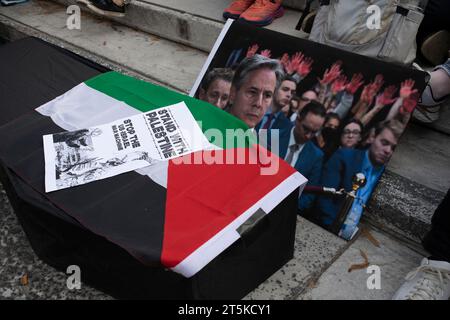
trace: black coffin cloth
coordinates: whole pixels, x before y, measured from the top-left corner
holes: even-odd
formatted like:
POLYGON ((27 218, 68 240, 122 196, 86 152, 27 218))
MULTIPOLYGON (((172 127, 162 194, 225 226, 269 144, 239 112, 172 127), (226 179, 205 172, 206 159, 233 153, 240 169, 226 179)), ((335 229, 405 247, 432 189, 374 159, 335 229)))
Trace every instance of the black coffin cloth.
MULTIPOLYGON (((79 265, 82 271, 82 281, 117 298, 158 299, 229 299, 242 298, 291 259, 293 255, 295 235, 297 196, 295 191, 241 238, 194 276, 187 278, 166 269, 160 265, 162 238, 155 235, 162 234, 164 225, 164 208, 158 208, 153 199, 165 197, 165 189, 152 184, 151 197, 141 195, 144 190, 148 193, 148 179, 133 172, 79 187, 60 191, 49 195, 44 193, 44 163, 42 147, 42 135, 50 132, 43 132, 42 121, 34 109, 62 94, 85 80, 108 70, 88 60, 34 38, 27 38, 0 47, 0 97, 1 101, 0 128, 1 141, 0 148, 0 177, 15 212, 35 252, 43 261, 64 272, 69 265, 79 265), (141 263, 139 258, 110 241, 83 227, 82 220, 77 221, 66 213, 77 211, 79 217, 94 211, 101 215, 107 215, 114 210, 127 213, 133 230, 139 230, 132 247, 140 244, 145 255, 146 264, 141 263), (153 208, 146 219, 136 219, 132 214, 153 208), (38 166, 39 170, 32 170, 27 164, 31 161, 38 166), (20 150, 35 150, 30 155, 20 150), (26 132, 23 136, 14 134, 18 132, 26 132)), ((110 225, 121 223, 111 218, 110 225)), ((55 125, 53 133, 62 130, 55 125)))

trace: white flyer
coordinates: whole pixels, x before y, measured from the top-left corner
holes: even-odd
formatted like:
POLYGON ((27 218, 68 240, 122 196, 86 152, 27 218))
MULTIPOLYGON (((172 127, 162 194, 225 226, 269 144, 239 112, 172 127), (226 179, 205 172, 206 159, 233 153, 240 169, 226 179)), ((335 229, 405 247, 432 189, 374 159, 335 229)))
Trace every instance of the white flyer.
POLYGON ((133 116, 120 119, 110 123, 90 128, 48 135, 43 136, 45 163, 45 188, 47 192, 73 187, 152 165, 160 161, 165 161, 207 148, 210 145, 185 103, 176 104, 133 116))

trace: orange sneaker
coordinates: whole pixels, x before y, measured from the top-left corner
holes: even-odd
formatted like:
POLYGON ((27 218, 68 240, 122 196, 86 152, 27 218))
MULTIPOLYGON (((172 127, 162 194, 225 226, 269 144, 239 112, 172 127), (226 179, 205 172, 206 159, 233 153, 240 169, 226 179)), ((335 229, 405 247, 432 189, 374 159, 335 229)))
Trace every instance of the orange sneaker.
POLYGON ((260 26, 264 26, 268 25, 273 22, 273 20, 280 17, 284 15, 284 8, 281 6, 282 0, 256 0, 253 5, 252 5, 241 15, 239 20, 253 25, 260 26))
POLYGON ((225 9, 223 13, 223 17, 226 19, 230 18, 233 19, 238 19, 242 13, 246 11, 255 1, 256 0, 236 0, 231 3, 229 7, 225 9))

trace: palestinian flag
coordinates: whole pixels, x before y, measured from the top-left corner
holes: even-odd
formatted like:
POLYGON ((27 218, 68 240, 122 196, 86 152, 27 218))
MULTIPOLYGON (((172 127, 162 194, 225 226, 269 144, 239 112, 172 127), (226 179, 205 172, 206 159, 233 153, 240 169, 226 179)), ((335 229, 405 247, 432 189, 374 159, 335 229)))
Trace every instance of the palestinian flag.
POLYGON ((257 145, 253 136, 245 133, 246 125, 231 115, 202 101, 114 72, 108 72, 82 83, 55 99, 1 127, 3 142, 0 146, 0 157, 3 163, 53 204, 75 219, 86 228, 120 246, 142 262, 149 265, 162 265, 190 278, 238 239, 240 227, 254 217, 255 213, 267 214, 296 189, 305 185, 306 179, 286 163, 257 145), (46 194, 44 184, 45 178, 42 136, 68 130, 72 131, 91 127, 185 101, 190 112, 213 147, 183 157, 161 162, 157 165, 79 186, 46 194), (230 133, 237 131, 243 134, 226 140, 230 133), (269 172, 273 163, 277 164, 276 172, 269 172), (243 162, 238 159, 243 154, 247 160, 243 162), (234 156, 235 161, 227 164, 227 160, 234 156))

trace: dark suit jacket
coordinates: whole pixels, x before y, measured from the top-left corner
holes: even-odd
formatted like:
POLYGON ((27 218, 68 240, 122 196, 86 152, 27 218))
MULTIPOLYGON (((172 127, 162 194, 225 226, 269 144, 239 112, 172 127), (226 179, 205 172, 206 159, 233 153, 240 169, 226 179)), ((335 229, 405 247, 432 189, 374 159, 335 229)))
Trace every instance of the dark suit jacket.
MULTIPOLYGON (((343 188, 347 191, 351 191, 352 187, 352 179, 355 174, 361 172, 366 150, 362 150, 345 148, 341 148, 334 153, 324 166, 321 183, 321 186, 333 188, 339 190, 343 188)), ((331 225, 335 219, 342 205, 343 201, 343 197, 334 197, 320 196, 318 199, 318 208, 320 211, 320 217, 321 223, 327 226, 331 225)))
MULTIPOLYGON (((283 129, 283 130, 291 126, 292 126, 292 124, 290 120, 283 114, 285 113, 280 113, 275 120, 271 128, 269 129, 283 129)), ((261 125, 263 121, 261 121, 255 128, 258 132, 261 127, 261 125)))
MULTIPOLYGON (((304 146, 294 166, 296 170, 300 172, 308 181, 307 185, 315 186, 319 186, 322 171, 323 153, 319 148, 315 146, 313 142, 309 141, 304 146)), ((280 158, 284 159, 286 156, 288 151, 290 135, 293 125, 291 124, 287 127, 280 130, 280 140, 278 154, 280 158)), ((303 210, 311 207, 315 198, 314 195, 304 193, 299 200, 299 208, 303 210)), ((273 149, 273 145, 274 141, 272 141, 271 134, 269 134, 270 140, 269 138, 270 149, 273 149)))

